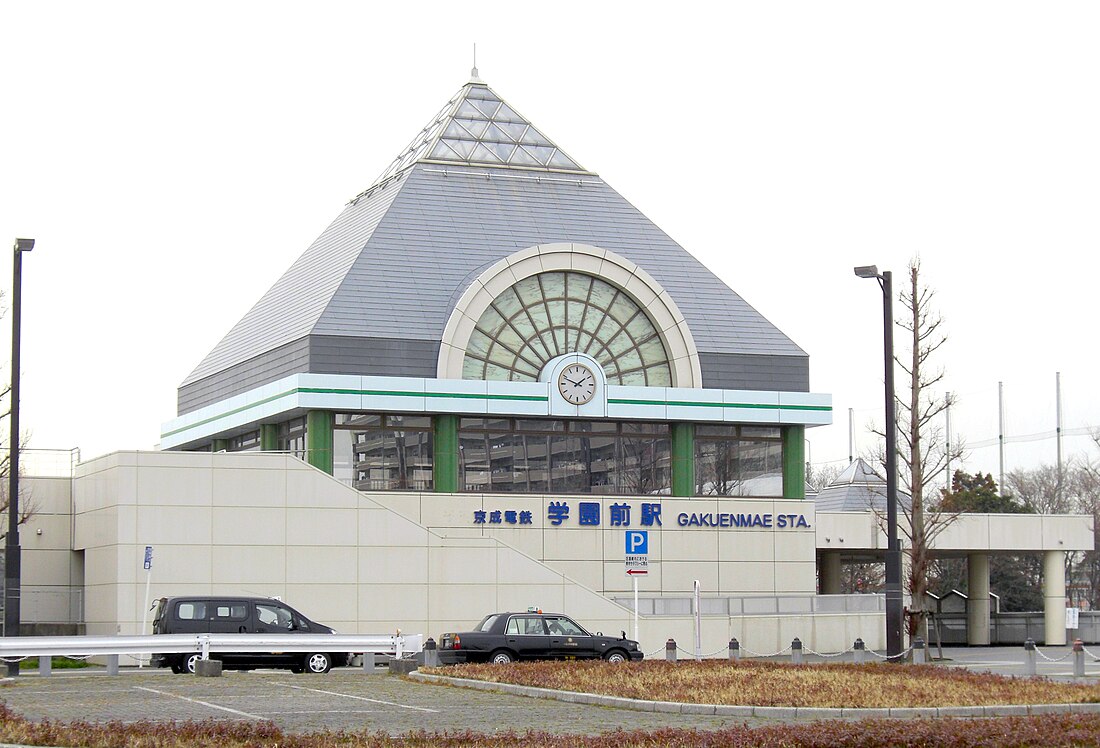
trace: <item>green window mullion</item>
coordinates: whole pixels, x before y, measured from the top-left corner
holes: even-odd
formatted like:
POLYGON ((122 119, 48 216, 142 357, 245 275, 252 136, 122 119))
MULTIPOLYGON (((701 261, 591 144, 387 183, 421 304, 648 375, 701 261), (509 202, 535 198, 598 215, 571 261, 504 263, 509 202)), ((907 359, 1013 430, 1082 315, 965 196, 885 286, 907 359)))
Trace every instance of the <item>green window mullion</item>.
POLYGON ((278 451, 279 447, 278 442, 278 426, 275 424, 260 424, 260 445, 261 451, 278 451))
POLYGON ((689 497, 695 495, 695 471, 694 424, 688 423, 672 423, 671 428, 672 475, 672 496, 689 497))
POLYGON ((444 414, 434 416, 433 471, 434 492, 453 493, 459 491, 459 465, 458 432, 459 416, 444 414))
POLYGON ((805 427, 800 425, 782 426, 782 433, 783 445, 782 449, 783 481, 783 497, 789 499, 805 499, 805 427))
POLYGON ((306 442, 307 462, 317 468, 331 475, 333 471, 333 413, 329 411, 309 411, 306 418, 306 442))

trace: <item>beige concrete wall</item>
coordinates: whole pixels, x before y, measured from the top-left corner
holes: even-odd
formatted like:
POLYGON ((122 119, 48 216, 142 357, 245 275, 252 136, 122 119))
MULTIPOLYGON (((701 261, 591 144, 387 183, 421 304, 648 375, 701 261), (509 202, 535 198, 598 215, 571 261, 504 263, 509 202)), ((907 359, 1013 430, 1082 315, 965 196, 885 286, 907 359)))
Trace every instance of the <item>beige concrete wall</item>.
POLYGON ((529 496, 509 494, 479 494, 395 493, 370 493, 381 504, 445 537, 494 537, 603 594, 616 595, 633 589, 624 567, 626 529, 649 530, 649 574, 639 582, 643 594, 671 594, 691 592, 696 579, 707 593, 724 595, 814 593, 816 589, 814 507, 811 501, 745 498, 706 498, 684 499, 659 496, 650 498, 574 496, 529 496), (681 527, 676 523, 679 513, 803 515, 810 527, 802 528, 681 527), (474 511, 530 511, 531 525, 474 524, 474 511), (578 502, 599 502, 601 522, 598 527, 578 525, 578 502), (568 503, 571 517, 556 527, 547 520, 547 504, 552 501, 568 503), (641 504, 660 503, 662 511, 662 526, 641 526, 641 504), (630 527, 610 525, 611 504, 630 505, 630 527))
MULTIPOLYGON (((457 497, 429 496, 427 502, 401 502, 402 514, 289 456, 271 454, 123 453, 110 455, 80 466, 75 484, 75 543, 85 553, 88 633, 138 633, 150 601, 145 599, 144 546, 154 546, 151 598, 189 593, 274 595, 343 632, 381 633, 399 630, 438 637, 443 631, 467 628, 489 612, 530 607, 566 611, 593 630, 633 632, 633 614, 571 574, 534 556, 540 531, 510 536, 517 547, 476 529, 457 527, 432 531, 413 520, 423 510, 461 518, 480 497, 457 497)), ((659 550, 662 538, 674 537, 685 560, 675 562, 681 586, 710 567, 715 584, 723 574, 752 576, 777 559, 779 570, 770 572, 766 593, 785 587, 813 591, 813 545, 780 548, 759 537, 745 546, 722 547, 717 529, 657 533, 659 550), (728 560, 717 564, 687 541, 707 538, 728 560), (738 562, 738 553, 760 560, 738 562), (797 560, 799 549, 807 551, 807 561, 797 560), (738 563, 753 564, 749 571, 736 569, 738 563)), ((705 616, 703 652, 723 651, 732 635, 759 652, 782 650, 795 635, 819 651, 844 650, 859 635, 872 647, 883 624, 881 613, 840 616, 705 616)), ((580 578, 593 566, 597 580, 613 566, 622 577, 622 530, 592 529, 587 538, 575 530, 554 534, 556 560, 573 562, 580 578), (583 563, 586 552, 589 559, 619 553, 617 561, 583 563)), ((671 635, 691 650, 693 638, 692 617, 643 616, 640 626, 642 649, 657 651, 671 635)))
POLYGON ((57 477, 23 477, 20 481, 21 507, 31 509, 31 515, 18 532, 22 551, 21 568, 21 620, 25 623, 59 623, 78 622, 82 614, 82 596, 83 570, 82 555, 73 551, 72 479, 57 477))

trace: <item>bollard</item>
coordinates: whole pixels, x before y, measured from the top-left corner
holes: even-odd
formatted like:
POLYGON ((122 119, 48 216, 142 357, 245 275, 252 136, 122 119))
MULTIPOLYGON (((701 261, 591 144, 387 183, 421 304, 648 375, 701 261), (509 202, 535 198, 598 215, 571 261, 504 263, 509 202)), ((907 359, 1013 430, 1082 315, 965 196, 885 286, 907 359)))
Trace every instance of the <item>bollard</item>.
POLYGON ((111 654, 106 656, 107 664, 107 674, 110 675, 115 676, 119 675, 119 655, 115 654, 111 654))
POLYGON ((1036 657, 1036 646, 1033 639, 1029 638, 1024 642, 1025 654, 1026 676, 1037 676, 1036 657))
POLYGON ((1073 642, 1074 672, 1074 677, 1084 677, 1085 673, 1084 668, 1084 649, 1082 640, 1078 638, 1073 642))
POLYGON ((799 638, 795 637, 792 642, 792 649, 791 662, 794 664, 802 664, 802 643, 799 638))
POLYGON ((738 661, 740 658, 740 649, 738 640, 735 638, 731 638, 728 645, 728 659, 731 661, 738 661))
POLYGON ((436 643, 430 636, 424 643, 423 651, 425 667, 439 667, 440 661, 436 643))
POLYGON ((677 663, 677 646, 675 640, 670 638, 666 641, 665 650, 666 661, 677 663))
POLYGON ((864 662, 865 654, 865 644, 861 638, 857 638, 853 645, 853 655, 855 663, 860 664, 864 662))
POLYGON ((50 676, 52 671, 52 657, 48 656, 39 656, 39 676, 50 676))
POLYGON ((921 637, 916 637, 913 642, 913 664, 926 664, 926 644, 921 637))
POLYGON ((377 654, 373 652, 364 652, 363 655, 362 664, 363 670, 367 673, 374 673, 377 665, 377 654))

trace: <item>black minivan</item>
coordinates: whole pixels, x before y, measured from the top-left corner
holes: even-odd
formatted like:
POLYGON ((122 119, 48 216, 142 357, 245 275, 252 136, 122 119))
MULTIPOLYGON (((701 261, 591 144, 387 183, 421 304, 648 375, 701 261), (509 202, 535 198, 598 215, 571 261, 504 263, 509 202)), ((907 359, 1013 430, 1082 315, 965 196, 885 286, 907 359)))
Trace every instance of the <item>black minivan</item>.
MULTIPOLYGON (((272 598, 207 596, 159 598, 155 604, 153 634, 243 633, 266 634, 336 634, 335 630, 328 626, 314 622, 283 602, 272 598)), ((326 673, 333 667, 347 665, 348 654, 339 652, 227 653, 210 653, 210 658, 220 660, 224 669, 247 670, 258 668, 288 668, 294 672, 326 673)), ((157 667, 170 667, 174 673, 194 673, 196 661, 202 658, 199 653, 180 654, 153 654, 150 665, 157 667)))

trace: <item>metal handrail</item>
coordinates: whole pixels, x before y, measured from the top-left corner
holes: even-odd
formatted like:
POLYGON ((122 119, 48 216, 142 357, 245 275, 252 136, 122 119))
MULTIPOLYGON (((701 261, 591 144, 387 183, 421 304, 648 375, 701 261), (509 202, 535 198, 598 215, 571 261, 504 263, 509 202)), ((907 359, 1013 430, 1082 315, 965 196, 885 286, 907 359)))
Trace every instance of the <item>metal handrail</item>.
POLYGON ((317 651, 391 654, 399 658, 408 653, 419 652, 423 647, 424 635, 292 634, 201 634, 136 635, 132 636, 35 636, 0 638, 0 659, 54 656, 84 657, 106 655, 147 655, 153 652, 171 654, 201 652, 206 659, 211 652, 313 652, 317 651))

